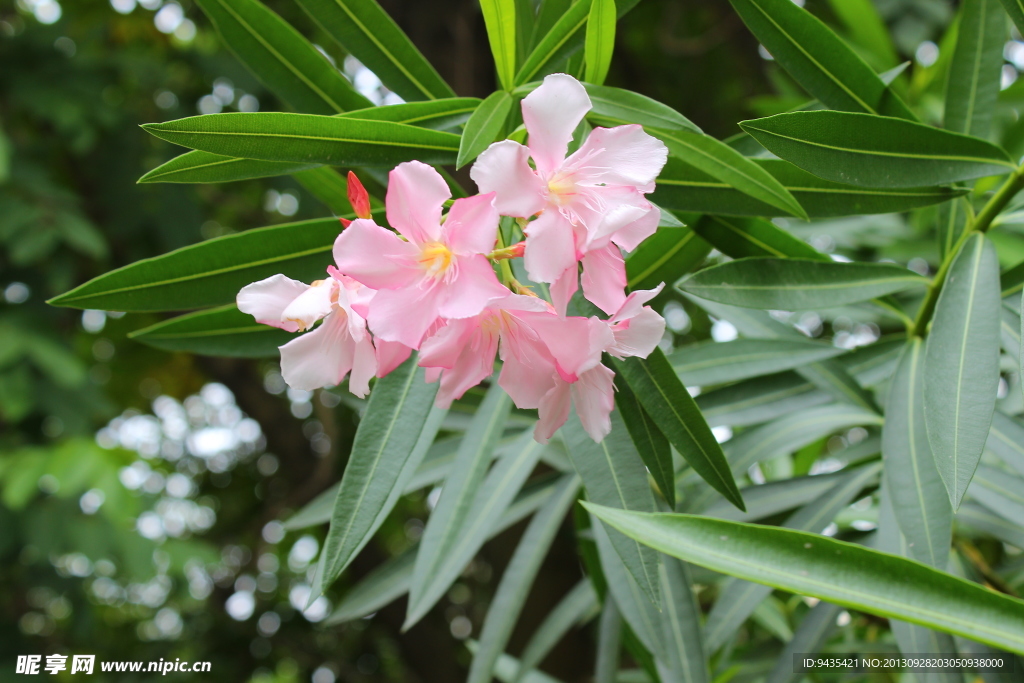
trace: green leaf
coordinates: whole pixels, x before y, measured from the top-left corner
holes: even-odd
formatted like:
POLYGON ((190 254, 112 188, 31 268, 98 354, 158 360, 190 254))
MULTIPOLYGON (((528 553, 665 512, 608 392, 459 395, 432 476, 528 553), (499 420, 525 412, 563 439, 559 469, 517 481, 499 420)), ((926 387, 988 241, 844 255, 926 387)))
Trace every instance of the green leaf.
POLYGON ((251 315, 239 312, 234 303, 224 306, 176 317, 130 333, 128 337, 162 350, 194 353, 202 355, 253 358, 278 357, 278 347, 294 339, 295 335, 273 327, 257 323, 251 315))
POLYGON ((1003 462, 1024 476, 1024 426, 1015 418, 1008 416, 997 409, 994 413, 989 435, 986 444, 986 448, 998 456, 1003 462))
POLYGON ((695 400, 702 413, 710 426, 748 426, 770 421, 785 415, 817 406, 831 400, 829 395, 794 372, 788 372, 753 379, 699 394, 695 400))
MULTIPOLYGON (((910 188, 862 188, 821 179, 786 161, 775 159, 752 159, 753 162, 772 175, 800 204, 811 218, 898 212, 943 202, 964 194, 967 190, 944 187, 910 188)), ((678 159, 670 158, 658 180, 653 200, 668 209, 734 216, 790 216, 789 212, 754 198, 678 159)))
POLYGON ((258 0, 198 0, 198 4, 214 24, 225 43, 252 72, 272 91, 299 111, 314 114, 332 114, 371 106, 371 102, 355 90, 350 82, 309 42, 297 30, 258 0))
POLYGON ((352 118, 269 112, 265 113, 230 113, 191 117, 158 124, 145 124, 144 128, 158 138, 183 146, 229 156, 270 160, 349 166, 392 166, 415 159, 432 164, 449 164, 455 161, 459 146, 459 135, 386 121, 369 121, 352 118))
POLYGON ((662 282, 673 282, 703 262, 712 248, 709 244, 689 228, 673 228, 671 229, 660 229, 653 235, 641 243, 626 259, 627 284, 631 290, 652 289, 662 282))
POLYGON ((499 137, 513 105, 513 97, 506 91, 496 91, 484 100, 471 116, 466 125, 461 139, 456 168, 461 168, 472 161, 499 137))
POLYGON ((303 221, 256 229, 212 239, 110 271, 50 300, 50 304, 77 308, 125 311, 153 311, 184 310, 232 303, 242 286, 278 273, 307 282, 322 277, 331 260, 330 252, 341 227, 336 218, 303 221))
POLYGON ((641 94, 628 90, 589 83, 584 84, 593 106, 587 114, 587 119, 598 125, 611 127, 619 125, 634 124, 665 130, 687 130, 698 134, 702 132, 695 124, 671 107, 641 94))
POLYGON ((401 494, 403 486, 400 480, 410 477, 418 465, 418 461, 406 468, 409 459, 422 460, 439 427, 446 411, 432 409, 438 385, 425 383, 423 369, 417 367, 415 355, 385 377, 378 380, 370 397, 366 411, 360 421, 335 503, 330 526, 324 545, 324 586, 328 585, 340 575, 376 531, 401 494))
MULTIPOLYGON (((587 433, 574 412, 562 429, 571 460, 582 480, 589 499, 613 506, 651 511, 655 509, 654 497, 649 486, 645 467, 631 440, 618 410, 611 413, 612 432, 600 443, 595 443, 587 433)), ((620 534, 611 533, 611 542, 624 565, 653 606, 660 603, 656 554, 620 534)))
MULTIPOLYGON (((706 626, 706 643, 709 652, 714 652, 721 648, 736 630, 772 592, 771 586, 734 579, 727 582, 708 616, 706 626)), ((819 534, 830 524, 838 513, 849 504, 877 477, 881 466, 873 465, 846 472, 835 484, 816 499, 789 517, 784 524, 784 528, 819 534)))
POLYGON ((767 683, 795 683, 805 676, 794 672, 793 661, 794 654, 821 652, 823 647, 836 628, 836 620, 842 610, 839 606, 826 602, 820 602, 807 612, 796 629, 793 637, 784 647, 767 679, 767 683))
POLYGON ((1001 0, 1006 11, 1019 31, 1024 31, 1024 0, 1001 0))
POLYGON ((909 560, 834 539, 799 531, 717 520, 686 514, 654 514, 614 509, 583 502, 584 507, 601 520, 657 550, 719 572, 878 615, 903 620, 956 634, 1019 653, 1024 651, 1024 602, 909 560))
POLYGON ((616 18, 615 0, 592 0, 587 23, 585 43, 585 56, 586 68, 584 80, 597 85, 602 85, 606 79, 615 46, 616 18))
POLYGON ((325 621, 325 625, 336 625, 355 620, 377 611, 406 593, 411 581, 417 546, 413 546, 380 565, 364 577, 346 593, 341 602, 325 621))
POLYGON ((938 228, 937 232, 940 258, 944 258, 953 248, 966 226, 967 219, 971 209, 969 201, 965 198, 960 198, 941 204, 938 208, 938 228))
POLYGON ((780 114, 739 124, 772 153, 826 180, 866 187, 908 188, 946 184, 985 176, 1003 174, 1014 167, 1005 151, 984 140, 901 119, 834 111, 808 111, 780 114))
POLYGON ((886 421, 882 431, 882 447, 887 478, 891 485, 888 490, 899 527, 906 539, 915 559, 937 568, 944 568, 947 564, 951 537, 952 513, 945 488, 937 471, 927 436, 924 403, 924 364, 923 341, 915 337, 907 343, 890 386, 886 409, 886 421))
POLYGON ((278 162, 230 157, 197 150, 193 150, 178 156, 144 174, 137 182, 141 184, 148 183, 205 183, 226 182, 290 174, 299 171, 315 168, 317 164, 294 162, 278 162))
POLYGON ((508 91, 512 90, 517 58, 516 37, 516 6, 514 0, 479 0, 486 27, 489 41, 500 85, 504 90, 508 91))
POLYGON ((338 171, 328 167, 317 167, 311 169, 299 171, 293 174, 294 179, 300 183, 305 189, 318 199, 336 215, 348 214, 353 210, 347 196, 348 182, 338 171))
POLYGON ((667 357, 673 368, 686 386, 701 386, 719 384, 783 371, 842 354, 845 350, 835 346, 809 340, 785 339, 774 340, 764 339, 739 339, 728 342, 708 341, 678 348, 667 357))
MULTIPOLYGON (((1024 288, 1024 263, 1023 261, 1000 275, 1001 298, 1007 298, 1014 295, 1016 299, 1019 299, 1024 288)), ((1019 302, 1014 300, 1013 305, 1016 306, 1019 302)))
POLYGON ((702 478, 740 509, 744 509, 743 502, 721 448, 689 393, 683 385, 660 349, 655 349, 646 359, 632 358, 614 361, 615 370, 620 373, 638 398, 644 409, 681 455, 702 478))
POLYGON ((623 421, 640 456, 668 504, 674 508, 675 504, 675 473, 669 441, 646 412, 629 386, 620 376, 616 374, 615 381, 616 396, 615 402, 623 421))
POLYGON ((598 600, 591 581, 587 578, 583 578, 559 601, 533 633, 523 650, 520 660, 520 669, 512 683, 518 683, 526 673, 537 667, 571 628, 575 625, 582 622, 598 608, 598 600))
POLYGON ((620 651, 622 644, 622 616, 613 597, 606 596, 601 614, 598 630, 597 654, 594 669, 594 683, 615 683, 620 661, 620 651))
POLYGON ((791 215, 807 218, 807 213, 790 193, 777 179, 754 162, 715 138, 683 130, 667 131, 652 129, 650 133, 663 141, 668 148, 671 155, 722 182, 759 201, 781 209, 791 215))
POLYGON ((928 438, 938 471, 947 490, 953 509, 958 507, 983 451, 992 421, 999 379, 1000 307, 997 255, 994 247, 982 234, 976 233, 966 241, 952 263, 937 303, 926 348, 924 377, 925 385, 924 407, 928 438))
POLYGON ((576 475, 564 475, 554 493, 532 519, 511 557, 491 602, 483 625, 477 650, 474 654, 467 679, 468 683, 489 683, 498 659, 505 649, 526 599, 528 592, 553 541, 579 491, 580 481, 576 475))
POLYGON ((706 683, 711 680, 705 648, 700 606, 692 589, 693 582, 686 564, 672 557, 662 555, 659 568, 662 582, 662 592, 665 597, 662 623, 668 658, 666 663, 677 679, 689 683, 706 683))
POLYGON ((787 0, 730 0, 739 15, 776 61, 811 94, 831 109, 899 117, 913 120, 914 116, 901 100, 849 46, 823 23, 804 9, 787 0))
POLYGON ((947 88, 944 128, 980 138, 988 138, 1000 88, 1001 72, 1003 62, 1003 45, 1006 39, 1005 14, 1000 10, 999 0, 963 0, 956 46, 949 70, 947 88))
POLYGON ((975 501, 992 512, 1020 527, 1024 527, 1024 480, 1005 471, 980 463, 968 491, 975 501))
POLYGON ((766 220, 755 218, 740 218, 705 215, 693 224, 693 229, 719 251, 735 259, 756 256, 803 258, 831 261, 830 257, 821 253, 805 242, 766 220))
POLYGON ((741 489, 747 508, 747 512, 740 512, 723 499, 715 502, 703 510, 701 514, 721 519, 745 522, 753 522, 808 504, 833 487, 839 479, 845 478, 849 472, 841 471, 834 473, 797 477, 748 486, 741 489))
POLYGON ((299 4, 320 27, 379 77, 386 86, 407 101, 453 97, 454 93, 404 33, 375 0, 297 0, 299 4))
POLYGON ((905 268, 891 264, 875 263, 847 263, 802 259, 742 258, 701 270, 676 284, 676 288, 702 298, 742 307, 790 311, 824 309, 867 300, 927 283, 927 279, 905 268))
POLYGON ((956 513, 956 518, 958 533, 963 533, 965 526, 992 536, 1004 542, 1019 548, 1024 548, 1024 530, 1020 526, 992 513, 983 507, 970 502, 965 502, 956 513))
MULTIPOLYGON (((509 396, 495 383, 478 409, 462 441, 441 495, 426 524, 417 558, 405 623, 406 629, 418 622, 443 594, 486 539, 494 520, 501 514, 503 506, 508 504, 518 489, 508 490, 500 477, 487 482, 493 494, 503 494, 495 501, 483 500, 478 494, 485 479, 491 459, 490 455, 501 436, 512 404, 509 396)), ((503 473, 508 469, 509 482, 522 484, 532 467, 523 472, 520 467, 510 467, 523 459, 504 459, 503 473)), ((539 454, 539 450, 526 445, 527 456, 539 454)))
MULTIPOLYGON (((873 63, 883 68, 897 64, 898 57, 885 23, 871 0, 830 0, 829 5, 846 27, 854 43, 870 53, 874 58, 873 63)), ((803 650, 803 652, 812 652, 816 650, 803 650)))

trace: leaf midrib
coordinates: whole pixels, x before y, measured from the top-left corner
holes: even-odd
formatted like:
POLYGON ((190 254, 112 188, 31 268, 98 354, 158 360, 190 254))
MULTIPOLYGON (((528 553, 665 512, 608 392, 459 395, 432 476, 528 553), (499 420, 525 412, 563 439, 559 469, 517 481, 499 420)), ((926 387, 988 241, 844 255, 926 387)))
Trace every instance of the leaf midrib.
POLYGON ((446 147, 415 142, 400 141, 394 142, 379 140, 307 135, 287 133, 220 131, 177 130, 153 126, 149 129, 170 135, 185 136, 231 136, 245 138, 283 138, 293 140, 306 140, 322 142, 349 143, 381 146, 388 147, 412 147, 444 151, 457 151, 458 147, 446 147))

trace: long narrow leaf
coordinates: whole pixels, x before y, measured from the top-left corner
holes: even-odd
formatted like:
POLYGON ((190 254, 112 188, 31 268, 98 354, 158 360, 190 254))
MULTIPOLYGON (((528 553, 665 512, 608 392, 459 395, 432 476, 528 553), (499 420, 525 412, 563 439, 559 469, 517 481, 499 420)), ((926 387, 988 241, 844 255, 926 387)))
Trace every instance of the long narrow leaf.
POLYGON ((513 683, 517 683, 528 672, 539 664, 570 629, 596 610, 598 606, 597 596, 589 579, 583 578, 559 602, 544 619, 540 626, 536 629, 524 648, 520 660, 520 669, 513 683))
POLYGON ((1003 61, 1002 47, 1006 36, 1005 15, 998 0, 965 0, 962 5, 957 36, 957 43, 949 70, 944 125, 946 129, 980 138, 988 137, 1000 87, 1001 72, 1003 61))
POLYGON ((632 253, 626 258, 627 284, 632 289, 651 289, 663 282, 674 282, 704 261, 712 248, 705 240, 688 228, 662 229, 646 240, 632 253))
POLYGON ((516 7, 515 0, 481 0, 480 4, 484 18, 491 50, 501 87, 507 91, 512 89, 515 74, 517 53, 516 42, 516 7))
POLYGON ((645 410, 629 386, 620 376, 616 374, 615 381, 616 396, 615 403, 637 451, 670 507, 675 508, 675 475, 670 443, 645 410))
POLYGON ((169 351, 180 351, 204 355, 253 358, 276 357, 280 346, 293 339, 294 335, 273 327, 256 323, 251 315, 241 313, 234 304, 224 306, 176 317, 130 333, 128 337, 154 347, 169 351))
POLYGON ((460 168, 473 160, 491 144, 497 139, 512 108, 513 102, 512 96, 504 91, 497 91, 484 100, 469 119, 466 125, 461 139, 456 168, 460 168))
POLYGON ((668 658, 666 663, 674 678, 684 683, 706 683, 711 680, 705 648, 700 606, 692 589, 693 584, 687 565, 673 557, 662 555, 660 567, 663 595, 665 596, 662 623, 668 658))
POLYGON ((592 0, 587 23, 585 43, 585 59, 586 67, 584 79, 589 83, 599 85, 603 84, 607 75, 614 50, 616 17, 615 0, 592 0))
POLYGON ((668 356, 668 360, 686 386, 701 386, 718 384, 775 373, 841 355, 845 351, 835 346, 818 342, 798 340, 738 339, 730 342, 703 342, 693 345, 681 347, 668 356))

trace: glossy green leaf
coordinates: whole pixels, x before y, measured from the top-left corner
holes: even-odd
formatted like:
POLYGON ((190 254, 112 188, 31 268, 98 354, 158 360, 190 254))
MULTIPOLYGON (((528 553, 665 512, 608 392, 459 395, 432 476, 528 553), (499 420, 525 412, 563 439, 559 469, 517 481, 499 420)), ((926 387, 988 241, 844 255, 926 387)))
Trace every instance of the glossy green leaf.
POLYGON ((718 384, 779 372, 843 354, 845 350, 835 346, 809 340, 785 339, 739 339, 728 342, 709 341, 678 348, 667 358, 686 386, 700 386, 718 384))
POLYGON ((666 664, 674 679, 688 683, 706 683, 711 680, 705 649, 701 609, 692 588, 693 582, 686 564, 670 556, 662 555, 659 568, 662 582, 662 592, 664 596, 664 607, 661 619, 668 660, 666 664))
POLYGON ((533 633, 523 649, 520 659, 520 668, 513 683, 517 683, 529 671, 537 667, 571 628, 596 611, 599 603, 592 583, 587 577, 579 581, 552 609, 533 633))
POLYGON ((1003 174, 1015 168, 1005 151, 984 140, 901 119, 834 111, 808 111, 780 114, 766 118, 742 122, 741 126, 771 152, 826 180, 866 187, 908 188, 946 184, 991 175, 1003 174))
POLYGON ((577 0, 555 22, 543 37, 538 40, 534 48, 516 74, 515 85, 521 85, 543 77, 553 70, 553 66, 565 59, 578 49, 583 39, 585 27, 590 10, 591 0, 577 0))
POLYGON ((980 138, 988 138, 999 92, 1003 61, 1003 45, 1006 39, 1005 16, 998 0, 965 0, 962 4, 956 46, 949 70, 944 125, 946 129, 980 138))
MULTIPOLYGON (((824 217, 899 212, 919 207, 940 203, 964 194, 967 191, 944 187, 910 188, 863 188, 821 179, 786 161, 775 159, 752 159, 753 162, 769 173, 790 192, 811 217, 824 217)), ((733 216, 790 216, 790 212, 754 198, 678 159, 670 158, 658 180, 652 199, 660 205, 670 209, 733 216)))
POLYGON ((332 211, 335 215, 348 214, 353 210, 347 196, 348 181, 335 169, 327 167, 317 167, 293 173, 293 178, 332 211))
POLYGON ((953 248, 966 226, 968 215, 971 210, 969 201, 965 198, 960 198, 941 204, 938 208, 937 233, 940 257, 944 258, 953 248))
MULTIPOLYGON (((830 0, 829 5, 838 16, 848 31, 853 42, 873 56, 872 63, 884 67, 890 67, 898 63, 898 57, 885 23, 872 0, 830 0)), ((883 73, 880 78, 887 83, 883 73)), ((809 653, 814 650, 804 650, 809 653)))
POLYGON ((387 87, 408 101, 453 97, 454 93, 404 33, 375 0, 298 0, 299 4, 321 28, 377 75, 387 87))
MULTIPOLYGON (((573 464, 581 478, 589 499, 610 506, 648 511, 656 509, 653 495, 648 482, 646 469, 632 442, 618 411, 613 411, 611 415, 612 432, 600 443, 595 443, 586 432, 574 412, 561 430, 573 464)), ((654 552, 613 531, 609 536, 617 554, 630 574, 647 597, 646 601, 658 605, 661 599, 657 574, 657 558, 654 552)))
POLYGON ((820 602, 805 614, 795 631, 792 639, 784 646, 767 678, 767 683, 797 683, 805 674, 794 672, 793 661, 794 654, 813 653, 821 652, 823 647, 836 628, 836 621, 841 611, 839 606, 826 602, 820 602))
POLYGON ((780 209, 791 215, 807 218, 807 213, 793 196, 777 179, 754 162, 715 138, 683 130, 665 131, 651 129, 650 133, 661 139, 667 146, 671 155, 752 198, 780 209))
POLYGON ((1024 0, 1001 0, 1004 8, 1019 31, 1024 31, 1024 0))
POLYGON ((620 415, 641 458, 670 507, 675 507, 675 473, 670 444, 668 440, 644 409, 628 384, 617 374, 615 380, 616 397, 615 402, 620 415))
POLYGON ((331 248, 341 228, 336 218, 303 221, 241 232, 209 240, 110 271, 50 300, 50 304, 77 308, 128 311, 151 311, 184 310, 201 307, 223 305, 234 301, 239 290, 249 283, 280 273, 307 282, 323 277, 327 266, 331 261, 331 248))
POLYGON ((460 445, 453 467, 424 529, 407 610, 405 628, 409 628, 421 619, 444 593, 483 543, 494 521, 514 496, 519 486, 511 487, 507 483, 522 485, 533 465, 524 472, 515 463, 529 464, 530 456, 539 455, 539 448, 535 449, 526 444, 527 458, 504 459, 502 472, 486 482, 492 451, 500 438, 512 404, 509 396, 495 383, 478 409, 460 445), (485 484, 497 499, 489 502, 477 494, 485 484))
POLYGON ((466 125, 461 139, 456 168, 460 168, 472 161, 499 137, 513 105, 513 97, 506 91, 496 91, 484 100, 471 116, 466 125))
POLYGON ((926 284, 927 279, 905 268, 891 264, 875 263, 847 263, 802 259, 746 258, 728 262, 699 271, 676 284, 676 288, 702 298, 741 307, 790 311, 824 309, 862 301, 926 284))
POLYGON ((143 127, 155 136, 173 143, 222 155, 276 161, 285 161, 347 166, 391 166, 414 159, 433 164, 449 164, 455 161, 459 146, 459 135, 386 121, 369 121, 351 118, 268 112, 264 113, 228 113, 193 117, 157 124, 148 124, 143 127))
POLYGON ((639 93, 619 88, 584 83, 593 107, 587 114, 587 119, 598 125, 609 127, 620 125, 636 124, 664 130, 685 130, 697 133, 702 132, 695 124, 671 107, 639 93))
POLYGON ((886 421, 882 431, 882 446, 886 476, 890 484, 888 491, 900 530, 906 538, 914 558, 936 568, 943 568, 947 565, 951 537, 952 517, 948 494, 938 473, 929 443, 925 424, 924 375, 924 343, 916 337, 907 343, 890 386, 886 408, 886 421))
POLYGON ((241 313, 234 304, 224 306, 176 317, 130 333, 128 337, 154 347, 169 351, 177 351, 207 355, 251 358, 274 357, 278 356, 278 347, 295 338, 295 335, 273 327, 257 323, 251 315, 241 313))
POLYGON ((177 183, 205 183, 226 182, 290 174, 299 171, 316 167, 317 164, 294 162, 281 162, 236 158, 197 150, 193 150, 180 155, 149 171, 138 180, 139 184, 160 182, 177 183))
MULTIPOLYGON (((724 645, 736 630, 772 592, 772 586, 734 579, 726 583, 708 616, 706 624, 706 644, 709 652, 714 652, 724 645)), ((828 490, 789 517, 784 524, 784 528, 819 534, 830 524, 838 513, 849 504, 877 477, 880 467, 875 464, 847 472, 828 490)))
POLYGON ((342 573, 379 527, 402 491, 401 479, 412 475, 418 462, 407 468, 406 463, 413 458, 421 460, 433 439, 446 411, 433 410, 433 402, 438 386, 425 383, 423 369, 417 367, 416 358, 412 357, 376 383, 365 413, 360 421, 335 503, 328 535, 324 542, 324 584, 328 585, 342 573))
POLYGON ((647 413, 680 454, 703 479, 739 508, 743 510, 743 502, 722 450, 685 386, 681 383, 661 350, 656 348, 646 359, 632 358, 614 361, 614 369, 623 376, 647 413))
POLYGON ((467 679, 468 683, 489 683, 498 660, 509 640, 530 588, 553 541, 579 491, 580 481, 576 475, 564 475, 554 493, 532 519, 519 542, 502 576, 490 605, 481 631, 478 648, 474 655, 467 679))
POLYGON ((611 61, 615 45, 616 13, 615 0, 592 0, 587 21, 584 53, 586 66, 584 80, 589 83, 600 85, 604 83, 611 61))
POLYGON ((516 5, 515 0, 481 0, 480 4, 500 85, 504 90, 512 90, 515 73, 517 53, 516 42, 516 5))
POLYGON ((997 256, 994 247, 982 234, 976 233, 965 242, 949 270, 935 309, 925 354, 925 414, 928 439, 939 472, 954 510, 958 507, 983 451, 992 420, 999 378, 1000 306, 997 256))
POLYGON ((620 661, 620 651, 622 644, 622 616, 613 597, 607 595, 605 599, 598 627, 597 651, 594 669, 594 683, 615 683, 620 661))
POLYGON ((673 228, 671 229, 660 229, 653 235, 641 243, 626 259, 627 284, 632 289, 652 289, 662 282, 673 282, 684 275, 703 262, 713 247, 689 228, 673 228))
POLYGON ((590 503, 582 503, 594 516, 657 550, 719 572, 886 617, 896 618, 952 633, 1017 652, 1024 652, 1024 602, 906 559, 842 541, 805 532, 717 520, 686 514, 654 514, 608 508, 590 503))
POLYGON ((757 256, 802 258, 831 261, 830 257, 821 253, 805 242, 766 220, 755 218, 746 218, 705 215, 693 224, 693 230, 710 243, 715 248, 734 259, 757 256))
POLYGON ((730 0, 739 15, 776 61, 813 96, 832 109, 914 119, 914 115, 899 98, 849 46, 823 23, 803 8, 787 0, 730 0))
POLYGON ((198 0, 198 4, 214 24, 225 43, 253 73, 259 79, 272 91, 299 111, 312 114, 332 114, 371 106, 371 102, 355 90, 350 82, 308 41, 292 26, 258 0, 198 0))

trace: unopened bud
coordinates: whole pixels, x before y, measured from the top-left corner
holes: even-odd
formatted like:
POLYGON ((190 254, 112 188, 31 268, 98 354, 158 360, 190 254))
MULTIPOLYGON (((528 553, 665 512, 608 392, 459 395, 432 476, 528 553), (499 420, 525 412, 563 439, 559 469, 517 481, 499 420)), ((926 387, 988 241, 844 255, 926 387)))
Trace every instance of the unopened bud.
POLYGON ((341 217, 339 220, 341 224, 343 229, 348 227, 352 222, 351 220, 341 217))
POLYGON ((355 213, 358 218, 367 219, 371 218, 370 200, 368 193, 353 171, 349 171, 347 178, 347 188, 348 198, 352 206, 355 213))

